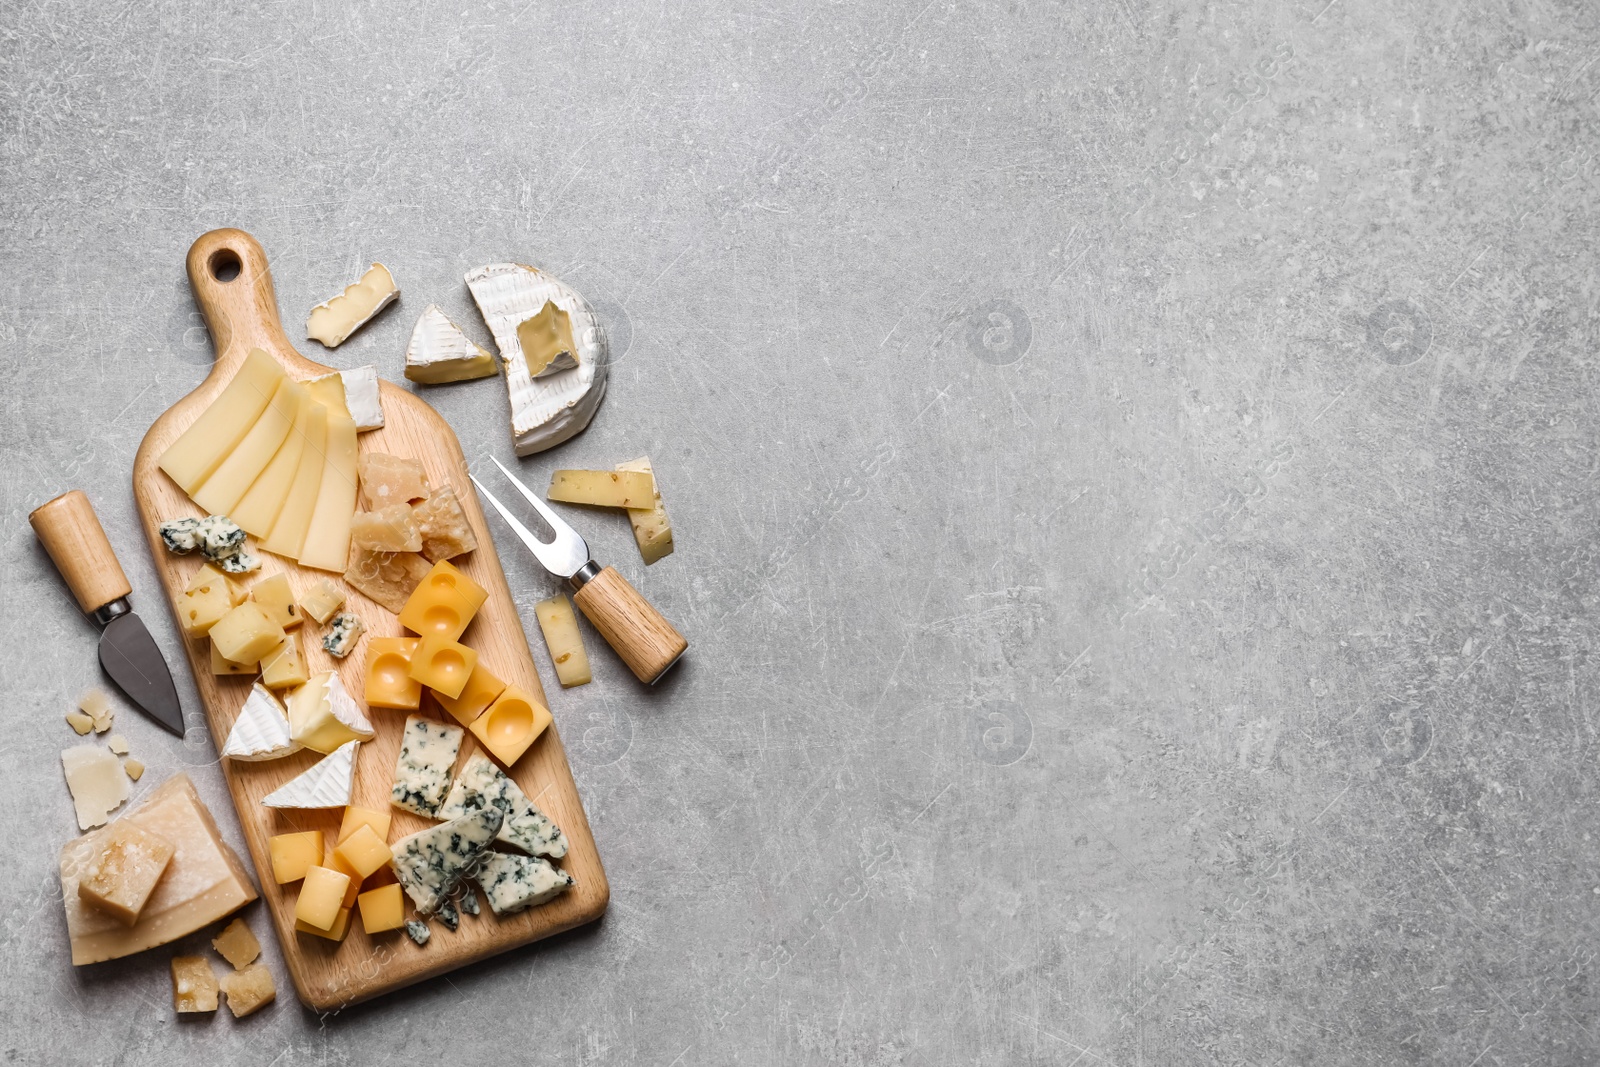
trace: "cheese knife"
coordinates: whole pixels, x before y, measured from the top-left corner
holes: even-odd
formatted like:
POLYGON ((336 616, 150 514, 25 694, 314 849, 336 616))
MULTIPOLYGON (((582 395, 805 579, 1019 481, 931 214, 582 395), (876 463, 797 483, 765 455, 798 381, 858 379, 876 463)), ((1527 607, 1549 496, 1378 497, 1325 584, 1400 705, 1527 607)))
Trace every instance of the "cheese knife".
POLYGON ((183 716, 170 670, 148 629, 127 603, 131 588, 88 498, 81 490, 72 490, 36 508, 28 520, 83 610, 102 630, 98 653, 102 667, 122 691, 150 718, 180 737, 184 735, 183 716))
POLYGON ((495 464, 556 533, 552 541, 541 541, 469 472, 476 487, 546 569, 569 582, 577 605, 640 681, 652 685, 668 671, 687 650, 687 640, 614 569, 591 560, 585 540, 496 458, 495 464))

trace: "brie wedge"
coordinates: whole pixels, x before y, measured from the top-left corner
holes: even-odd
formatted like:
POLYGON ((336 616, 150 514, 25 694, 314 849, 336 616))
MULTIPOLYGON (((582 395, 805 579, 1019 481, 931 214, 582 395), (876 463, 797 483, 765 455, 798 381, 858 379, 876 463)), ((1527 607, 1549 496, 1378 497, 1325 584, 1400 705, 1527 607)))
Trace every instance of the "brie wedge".
POLYGON ((375 736, 373 727, 363 714, 359 705, 350 695, 336 672, 326 671, 314 676, 290 695, 288 702, 288 714, 291 738, 302 746, 324 753, 331 753, 348 742, 369 740, 375 736))
POLYGON ((261 803, 266 807, 308 809, 343 807, 349 804, 352 792, 356 754, 360 741, 349 741, 302 773, 262 799, 261 803))
POLYGON ((501 353, 512 412, 512 434, 516 455, 525 456, 556 446, 585 429, 603 398, 606 386, 606 339, 596 314, 579 293, 550 275, 528 266, 506 263, 480 267, 464 277, 501 353), (538 315, 548 301, 567 314, 573 343, 577 350, 577 365, 561 369, 546 368, 538 377, 532 377, 518 337, 520 324, 538 315))
POLYGON ((405 354, 405 375, 409 380, 425 384, 439 384, 491 376, 497 371, 492 356, 470 339, 435 305, 429 304, 417 322, 405 354))
POLYGON ((304 383, 311 391, 312 396, 335 414, 347 415, 354 421, 358 432, 382 428, 385 422, 380 401, 378 379, 375 366, 365 365, 308 379, 304 383))
POLYGON ((234 760, 253 762, 280 758, 300 750, 302 745, 291 738, 289 724, 283 706, 271 692, 258 682, 254 684, 227 738, 222 755, 234 760))
POLYGON ((314 307, 307 319, 307 336, 330 348, 336 347, 398 297, 400 292, 387 268, 375 262, 359 281, 345 288, 342 293, 314 307))

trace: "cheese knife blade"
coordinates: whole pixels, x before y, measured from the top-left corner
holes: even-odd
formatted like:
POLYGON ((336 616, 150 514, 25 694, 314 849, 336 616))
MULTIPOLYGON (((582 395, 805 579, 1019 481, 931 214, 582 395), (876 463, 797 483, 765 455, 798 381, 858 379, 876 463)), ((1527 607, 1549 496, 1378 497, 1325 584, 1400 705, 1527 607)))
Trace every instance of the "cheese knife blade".
POLYGON ((99 646, 99 659, 104 670, 131 700, 152 719, 179 737, 185 733, 183 717, 175 685, 168 667, 154 639, 141 619, 127 607, 126 601, 119 601, 125 610, 111 619, 103 630, 99 646))

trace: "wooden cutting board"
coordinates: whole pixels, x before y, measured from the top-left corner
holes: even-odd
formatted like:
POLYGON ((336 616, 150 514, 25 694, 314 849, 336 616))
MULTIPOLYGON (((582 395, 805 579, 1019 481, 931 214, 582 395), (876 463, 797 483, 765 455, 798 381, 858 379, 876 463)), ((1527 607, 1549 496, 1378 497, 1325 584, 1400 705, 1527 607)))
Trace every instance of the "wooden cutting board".
MULTIPOLYGON (((259 800, 322 757, 309 751, 276 761, 245 763, 219 759, 298 996, 319 1011, 353 1004, 596 919, 607 909, 609 888, 557 729, 553 724, 509 772, 534 803, 563 829, 570 853, 558 864, 576 879, 576 886, 552 901, 513 916, 495 917, 484 903, 479 916, 463 915, 456 933, 431 920, 432 939, 422 947, 400 930, 367 936, 356 915, 342 944, 295 932, 293 913, 299 882, 280 887, 272 879, 267 839, 278 834, 307 830, 336 831, 343 811, 283 811, 264 808, 259 800)), ((157 465, 159 457, 226 385, 253 347, 270 353, 298 380, 330 372, 330 368, 300 356, 283 332, 265 252, 254 238, 236 229, 207 232, 193 244, 187 258, 188 276, 218 352, 210 376, 151 425, 134 460, 133 487, 158 572, 173 606, 201 561, 167 552, 158 533, 162 520, 203 513, 157 465)), ((433 485, 451 484, 476 534, 478 549, 451 561, 490 593, 462 639, 495 674, 546 700, 522 626, 454 432, 437 412, 406 390, 384 380, 380 386, 385 427, 358 435, 360 452, 385 452, 420 461, 433 485)), ((391 841, 435 823, 388 805, 406 711, 369 710, 377 737, 359 747, 352 804, 392 812, 391 841)), ((337 670, 351 694, 361 695, 370 637, 403 634, 396 616, 331 576, 350 596, 346 607, 364 619, 368 633, 342 662, 324 653, 314 619, 302 624, 308 671, 337 670)), ((217 677, 211 673, 208 641, 184 638, 213 742, 220 751, 251 686, 250 676, 217 677)), ((262 551, 263 569, 253 579, 284 571, 298 595, 327 573, 304 568, 262 551)), ((454 721, 427 697, 422 711, 446 722, 454 721)), ((469 731, 458 755, 463 762, 479 747, 469 731)), ((370 879, 367 887, 393 878, 386 869, 370 879)))

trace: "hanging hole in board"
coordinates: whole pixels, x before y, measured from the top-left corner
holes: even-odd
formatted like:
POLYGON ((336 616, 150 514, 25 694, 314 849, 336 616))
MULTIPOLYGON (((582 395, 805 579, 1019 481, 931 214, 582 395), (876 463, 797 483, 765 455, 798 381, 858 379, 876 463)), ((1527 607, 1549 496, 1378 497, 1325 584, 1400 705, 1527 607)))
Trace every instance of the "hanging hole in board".
POLYGON ((237 253, 230 249, 223 249, 213 253, 208 262, 208 267, 214 279, 222 283, 229 283, 240 275, 242 268, 242 263, 237 253))

